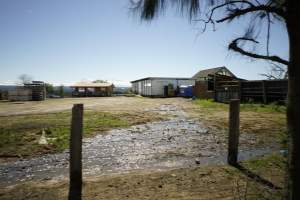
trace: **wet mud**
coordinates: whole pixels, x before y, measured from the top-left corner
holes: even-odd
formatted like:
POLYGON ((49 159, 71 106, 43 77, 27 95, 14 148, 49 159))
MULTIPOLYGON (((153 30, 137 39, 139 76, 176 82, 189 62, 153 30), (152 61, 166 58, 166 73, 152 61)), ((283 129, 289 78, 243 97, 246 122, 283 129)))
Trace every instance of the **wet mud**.
MULTIPOLYGON (((207 130, 202 123, 194 119, 189 119, 184 112, 177 106, 171 104, 163 105, 156 109, 148 110, 146 112, 155 112, 159 114, 167 114, 175 116, 168 120, 139 125, 124 129, 115 129, 110 131, 105 134, 100 134, 92 138, 83 139, 83 175, 86 176, 129 172, 135 170, 164 170, 214 164, 221 164, 226 162, 227 145, 224 138, 207 130)), ((0 164, 0 185, 5 186, 14 184, 30 180, 44 180, 65 178, 68 177, 68 163, 69 153, 67 150, 61 153, 41 156, 35 158, 0 164)), ((265 154, 271 153, 275 148, 252 148, 247 147, 240 148, 239 159, 242 160, 265 154)))

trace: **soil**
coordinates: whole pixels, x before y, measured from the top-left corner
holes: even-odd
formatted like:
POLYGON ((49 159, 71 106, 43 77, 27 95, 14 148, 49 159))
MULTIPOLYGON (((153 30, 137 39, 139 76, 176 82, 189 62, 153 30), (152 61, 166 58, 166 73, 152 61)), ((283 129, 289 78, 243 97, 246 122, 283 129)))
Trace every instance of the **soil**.
MULTIPOLYGON (((202 199, 281 199, 281 190, 267 187, 254 180, 250 179, 235 168, 226 165, 228 113, 226 110, 219 109, 208 110, 195 105, 188 99, 179 98, 157 99, 130 97, 112 97, 110 98, 81 98, 48 100, 44 102, 0 103, 0 116, 7 116, 54 112, 68 110, 76 103, 84 103, 86 109, 118 113, 146 112, 158 115, 169 115, 170 119, 137 125, 126 128, 113 129, 104 134, 99 134, 94 137, 83 139, 83 174, 84 178, 83 191, 83 199, 202 199)), ((68 193, 68 151, 55 154, 49 154, 29 159, 20 159, 10 162, 0 163, 0 199, 67 199, 68 193)), ((240 161, 256 158, 280 151, 280 146, 276 136, 284 129, 284 114, 248 112, 241 112, 241 129, 239 155, 240 161)), ((284 177, 284 161, 281 167, 277 164, 279 160, 276 156, 272 162, 258 162, 256 171, 279 187, 283 187, 284 177), (261 163, 267 163, 261 171, 261 163)))
MULTIPOLYGON (((230 166, 218 165, 211 165, 204 167, 196 167, 177 169, 166 171, 154 171, 125 173, 121 174, 105 175, 84 178, 82 199, 89 200, 95 199, 96 200, 106 199, 113 200, 129 199, 136 200, 146 199, 157 200, 205 200, 226 199, 230 200, 241 199, 258 200, 256 199, 271 200, 281 199, 282 195, 282 189, 280 190, 268 187, 246 176, 238 170, 230 166)), ((41 182, 28 182, 0 189, 0 198, 3 200, 25 200, 29 199, 38 200, 63 200, 68 198, 68 187, 69 185, 67 180, 50 180, 41 182)), ((272 177, 277 177, 276 181, 266 177, 279 187, 283 187, 284 179, 284 171, 278 167, 279 166, 274 164, 265 169, 260 169, 260 173, 267 174, 271 171, 273 171, 272 177)))
MULTIPOLYGON (((124 129, 115 129, 108 132, 104 135, 99 134, 92 138, 88 138, 83 141, 83 173, 85 177, 104 174, 111 174, 129 172, 134 170, 143 171, 152 170, 159 171, 180 168, 186 168, 221 163, 225 163, 227 146, 223 135, 214 133, 208 130, 199 120, 190 118, 181 108, 175 104, 163 104, 156 108, 147 108, 144 112, 151 112, 173 116, 170 120, 168 120, 143 124, 124 129)), ((62 153, 45 155, 40 157, 29 159, 20 160, 13 162, 4 163, 0 165, 0 185, 5 186, 27 181, 34 180, 65 179, 68 175, 68 150, 62 153)), ((278 150, 277 145, 262 146, 244 145, 240 150, 239 156, 241 161, 256 156, 267 154, 278 150)), ((248 141, 249 139, 247 135, 241 135, 240 141, 248 141)))

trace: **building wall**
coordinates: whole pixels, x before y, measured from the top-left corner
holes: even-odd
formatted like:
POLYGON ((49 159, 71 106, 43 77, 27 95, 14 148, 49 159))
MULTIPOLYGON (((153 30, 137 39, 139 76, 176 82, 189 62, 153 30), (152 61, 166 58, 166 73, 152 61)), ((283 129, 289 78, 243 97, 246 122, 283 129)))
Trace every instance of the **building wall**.
POLYGON ((42 101, 46 99, 46 90, 45 83, 41 81, 32 81, 32 83, 24 84, 24 89, 28 89, 32 91, 32 99, 30 100, 37 101, 42 101))
POLYGON ((176 82, 176 80, 167 80, 159 79, 155 79, 153 80, 152 81, 152 96, 164 96, 164 87, 170 85, 168 84, 173 84, 173 86, 176 82))
POLYGON ((132 84, 132 92, 134 93, 138 93, 137 83, 135 82, 133 83, 132 84))
POLYGON ((178 80, 178 84, 179 88, 181 86, 194 86, 196 81, 192 79, 188 80, 178 80))
POLYGON ((133 92, 137 94, 139 94, 145 96, 151 96, 151 80, 144 80, 140 81, 137 82, 133 83, 132 84, 133 92))
POLYGON ((195 80, 189 80, 171 79, 155 79, 153 80, 152 81, 152 96, 164 96, 164 87, 170 85, 168 84, 172 84, 174 89, 175 89, 176 91, 177 87, 184 86, 195 85, 195 80))
POLYGON ((92 87, 88 88, 84 87, 74 87, 72 94, 72 96, 85 97, 96 97, 107 96, 111 96, 113 92, 113 86, 109 86, 107 87, 92 87))
POLYGON ((152 80, 145 80, 144 83, 144 95, 147 96, 152 96, 152 80))
POLYGON ((194 96, 199 98, 202 99, 210 99, 214 98, 214 93, 215 95, 214 91, 208 91, 208 82, 206 81, 197 81, 195 85, 193 90, 193 94, 194 96))
POLYGON ((174 88, 175 89, 180 86, 184 85, 188 86, 189 85, 195 85, 195 80, 189 80, 171 79, 146 79, 148 80, 144 80, 132 83, 132 89, 134 93, 139 94, 143 96, 154 96, 163 97, 164 95, 164 87, 170 85, 168 84, 172 84, 174 88))
POLYGON ((8 91, 8 100, 11 101, 28 101, 32 100, 32 90, 30 89, 23 88, 19 88, 16 90, 8 91))

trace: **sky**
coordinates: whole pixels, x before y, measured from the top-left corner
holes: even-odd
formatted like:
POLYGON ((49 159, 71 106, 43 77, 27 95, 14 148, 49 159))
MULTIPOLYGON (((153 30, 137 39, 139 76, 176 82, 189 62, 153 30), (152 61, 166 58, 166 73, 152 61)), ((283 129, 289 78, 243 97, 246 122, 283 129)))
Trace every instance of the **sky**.
MULTIPOLYGON (((191 77, 200 70, 214 67, 225 66, 239 77, 251 80, 264 78, 259 74, 266 73, 270 64, 264 61, 255 61, 228 51, 227 46, 229 41, 241 35, 247 26, 246 19, 242 19, 230 24, 219 24, 214 32, 210 26, 205 33, 201 34, 202 25, 198 23, 189 23, 188 19, 183 17, 179 14, 170 10, 150 23, 141 21, 138 17, 129 12, 129 0, 115 0, 111 1, 103 0, 0 0, 0 84, 13 84, 18 82, 18 77, 22 74, 28 74, 36 80, 40 80, 57 85, 70 85, 78 81, 107 80, 117 85, 129 85, 130 81, 145 77, 191 77)), ((273 24, 271 31, 270 49, 272 53, 279 55, 284 58, 288 59, 288 40, 284 24, 273 24)), ((262 44, 256 51, 265 53, 265 48, 262 44)))

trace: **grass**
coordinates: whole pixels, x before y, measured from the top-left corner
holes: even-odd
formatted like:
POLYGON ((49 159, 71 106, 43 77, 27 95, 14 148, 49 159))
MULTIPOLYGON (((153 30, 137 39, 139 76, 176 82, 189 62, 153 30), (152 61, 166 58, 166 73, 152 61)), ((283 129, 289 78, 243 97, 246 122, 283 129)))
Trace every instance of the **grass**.
MULTIPOLYGON (((281 199, 283 193, 283 189, 271 188, 254 179, 247 176, 239 170, 233 167, 226 165, 209 166, 192 168, 178 169, 168 171, 152 172, 135 172, 95 177, 84 178, 83 191, 83 199, 109 199, 113 200, 122 199, 163 199, 167 200, 196 199, 245 199, 249 200, 254 199, 264 199, 272 200, 281 199)), ((43 182, 29 182, 20 184, 12 187, 0 189, 0 198, 4 200, 9 199, 67 199, 68 192, 68 180, 56 182, 55 181, 43 182)), ((278 187, 283 188, 284 184, 284 173, 285 159, 279 155, 275 154, 274 155, 253 159, 240 164, 254 172, 278 187)))
POLYGON ((215 102, 211 99, 198 99, 192 102, 195 102, 193 103, 203 108, 208 109, 217 109, 224 110, 228 108, 228 105, 227 104, 215 102))
MULTIPOLYGON (((268 104, 264 104, 246 103, 242 103, 240 104, 240 108, 241 112, 246 111, 256 112, 261 113, 285 113, 286 111, 286 106, 280 105, 279 106, 276 102, 274 103, 268 104)), ((194 101, 194 105, 195 104, 202 107, 202 108, 211 109, 223 110, 227 110, 229 109, 229 105, 228 104, 215 102, 211 99, 205 100, 207 99, 198 99, 194 101)))
POLYGON ((285 176, 287 163, 287 159, 281 155, 277 154, 273 154, 271 155, 265 156, 259 159, 252 159, 243 163, 243 166, 255 174, 256 174, 262 178, 270 182, 275 186, 280 188, 282 189, 278 189, 267 187, 256 187, 258 192, 257 191, 258 196, 262 199, 274 199, 274 200, 278 199, 278 200, 282 199, 285 185, 285 176))
MULTIPOLYGON (((242 103, 240 106, 240 128, 241 136, 247 138, 251 138, 251 142, 249 139, 241 141, 241 145, 258 145, 256 146, 275 144, 281 145, 282 148, 286 148, 286 142, 287 138, 286 131, 286 107, 275 103, 270 104, 266 105, 262 104, 257 104, 242 103)), ((196 100, 192 102, 196 107, 196 112, 194 112, 194 117, 198 118, 202 122, 214 133, 221 133, 227 136, 228 132, 228 116, 229 106, 228 104, 215 102, 212 100, 196 100)))
POLYGON ((259 173, 261 172, 259 171, 265 171, 259 175, 266 175, 267 172, 265 172, 267 169, 275 166, 281 170, 284 170, 286 165, 286 158, 278 154, 273 154, 271 155, 265 156, 259 159, 252 159, 244 162, 244 165, 249 169, 252 171, 259 173))
MULTIPOLYGON (((32 156, 47 153, 53 153, 61 151, 69 147, 69 141, 71 114, 70 112, 57 112, 59 113, 36 114, 12 116, 4 117, 0 117, 0 157, 3 158, 32 156), (49 143, 46 145, 39 145, 38 142, 41 136, 43 128, 44 129, 49 143)), ((155 116, 154 114, 146 113, 115 113, 99 112, 88 110, 84 111, 84 125, 83 123, 84 131, 84 137, 89 137, 101 133, 105 133, 105 131, 115 128, 122 128, 137 124, 144 123, 155 120, 161 120, 162 116, 155 116)))

